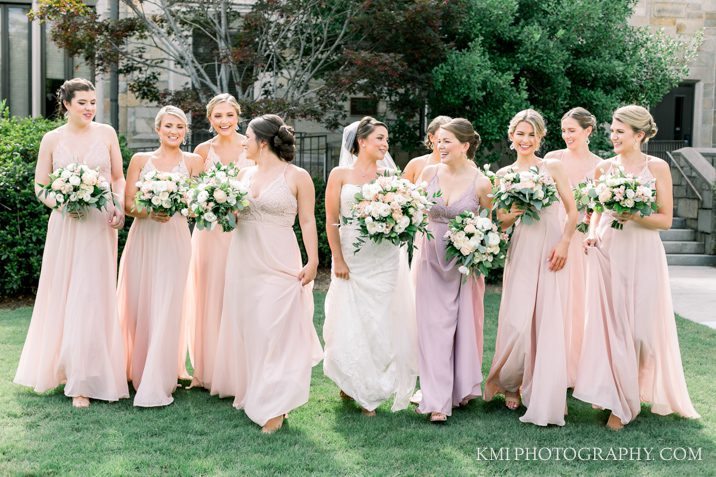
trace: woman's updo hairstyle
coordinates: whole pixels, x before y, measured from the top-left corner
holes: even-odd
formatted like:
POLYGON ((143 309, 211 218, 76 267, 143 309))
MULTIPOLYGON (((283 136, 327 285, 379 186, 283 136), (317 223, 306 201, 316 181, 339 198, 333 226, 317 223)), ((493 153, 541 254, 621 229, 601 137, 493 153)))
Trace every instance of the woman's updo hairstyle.
POLYGON ((586 129, 591 126, 593 131, 597 127, 597 122, 596 117, 586 109, 581 107, 576 107, 566 112, 562 117, 562 121, 568 118, 574 119, 579 125, 582 129, 586 129))
POLYGON ((634 133, 642 132, 645 134, 641 142, 643 144, 656 135, 659 130, 652 116, 646 108, 636 105, 628 105, 617 109, 613 114, 613 119, 621 122, 631 127, 634 133))
POLYGON ((161 125, 162 118, 166 115, 171 115, 179 119, 184 123, 187 128, 187 133, 189 129, 188 124, 188 119, 185 113, 179 108, 172 105, 168 105, 161 108, 155 117, 154 126, 155 124, 155 129, 159 129, 161 125))
POLYGON ((86 79, 82 78, 74 78, 64 82, 57 91, 58 111, 66 116, 68 112, 64 102, 71 103, 72 100, 77 92, 82 91, 96 91, 93 83, 86 79))
POLYGON ((466 153, 468 159, 474 159, 475 153, 481 142, 480 136, 474 129, 471 123, 467 119, 461 118, 455 118, 439 127, 452 133, 460 143, 469 143, 469 147, 466 153))
POLYGON ((424 144, 428 149, 433 150, 435 145, 431 142, 429 135, 435 135, 442 125, 446 124, 452 120, 452 118, 448 116, 437 116, 430 122, 427 128, 426 135, 424 140, 424 144))
POLYGON ((512 118, 509 124, 508 131, 509 134, 514 134, 516 128, 520 123, 525 122, 532 126, 535 134, 540 140, 545 137, 547 132, 544 119, 540 113, 532 109, 527 109, 519 112, 512 118))
POLYGON ((255 134, 257 141, 265 141, 271 151, 284 161, 289 162, 293 160, 295 156, 295 134, 293 128, 285 124, 280 116, 273 114, 266 114, 252 120, 248 126, 255 134))
POLYGON ((365 139, 374 131, 376 127, 383 127, 387 130, 388 129, 386 124, 377 120, 369 115, 361 119, 357 127, 355 137, 349 151, 352 154, 357 156, 359 152, 359 139, 365 139))
POLYGON ((219 104, 224 102, 229 104, 235 109, 237 116, 241 116, 241 108, 234 96, 228 93, 223 93, 215 96, 207 103, 206 108, 207 119, 210 119, 212 113, 214 108, 219 104))

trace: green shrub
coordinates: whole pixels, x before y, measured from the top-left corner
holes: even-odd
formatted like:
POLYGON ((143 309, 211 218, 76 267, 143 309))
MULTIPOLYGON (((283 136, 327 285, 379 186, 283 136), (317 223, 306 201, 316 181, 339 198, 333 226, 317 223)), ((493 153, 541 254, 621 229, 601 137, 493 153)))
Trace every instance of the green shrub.
MULTIPOLYGON (((313 180, 315 188, 316 201, 315 202, 315 216, 318 235, 318 245, 319 267, 331 268, 331 253, 327 238, 325 222, 326 217, 325 212, 325 193, 326 183, 322 178, 314 177, 313 180)), ((302 240, 302 236, 297 216, 296 222, 294 225, 294 230, 298 239, 304 263, 307 259, 302 240)))

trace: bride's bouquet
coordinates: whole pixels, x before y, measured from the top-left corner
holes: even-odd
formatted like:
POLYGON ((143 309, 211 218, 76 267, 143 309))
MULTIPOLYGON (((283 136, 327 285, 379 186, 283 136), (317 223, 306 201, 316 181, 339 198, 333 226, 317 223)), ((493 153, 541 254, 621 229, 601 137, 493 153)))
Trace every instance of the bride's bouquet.
POLYGON ((148 171, 136 184, 137 190, 135 197, 135 207, 137 211, 147 210, 149 213, 164 214, 171 216, 178 212, 182 212, 182 215, 188 215, 181 209, 186 209, 186 200, 185 195, 188 188, 188 184, 186 178, 180 174, 155 170, 148 171))
POLYGON ((234 213, 248 207, 249 203, 247 198, 248 190, 246 186, 237 180, 239 169, 233 162, 227 166, 219 163, 209 171, 202 173, 191 186, 187 193, 187 213, 195 217, 196 225, 199 229, 212 229, 218 224, 226 232, 236 229, 236 217, 234 213))
POLYGON ((508 235, 500 230, 497 224, 487 217, 487 210, 483 210, 479 217, 470 211, 464 211, 449 222, 447 231, 444 237, 447 241, 446 246, 446 257, 450 260, 457 257, 458 271, 466 277, 472 274, 487 276, 490 270, 504 266, 508 245, 508 235))
POLYGON ((102 209, 112 198, 109 184, 105 177, 97 170, 81 164, 71 163, 65 167, 57 169, 49 175, 50 182, 46 185, 38 184, 41 188, 39 195, 56 200, 53 208, 65 212, 82 214, 86 209, 93 208, 102 209))
POLYGON ((412 242, 417 233, 424 233, 429 238, 433 238, 427 227, 428 221, 427 212, 434 202, 429 199, 424 184, 415 184, 396 175, 390 175, 386 174, 362 186, 360 191, 355 196, 356 201, 352 208, 350 217, 343 218, 345 223, 357 223, 360 231, 360 235, 353 244, 355 254, 359 251, 367 239, 379 243, 387 241, 395 245, 400 245, 412 242))
MULTIPOLYGON (((602 175, 596 182, 594 189, 595 203, 594 210, 601 213, 606 210, 612 211, 616 214, 634 214, 639 213, 643 218, 657 211, 656 194, 653 180, 645 182, 632 174, 626 173, 622 167, 617 167, 615 171, 602 175)), ((623 229, 623 223, 615 219, 611 222, 611 227, 619 230, 623 229)))
POLYGON ((582 233, 587 233, 588 231, 590 217, 594 210, 595 206, 595 200, 596 194, 593 181, 589 180, 585 180, 574 187, 573 192, 576 205, 578 211, 583 213, 582 218, 576 226, 576 230, 582 233))
POLYGON ((498 178, 500 182, 494 194, 496 207, 509 211, 514 204, 524 211, 520 221, 527 224, 539 220, 539 211, 557 201, 557 191, 554 181, 551 177, 539 173, 538 168, 534 166, 525 171, 519 171, 513 170, 498 178))

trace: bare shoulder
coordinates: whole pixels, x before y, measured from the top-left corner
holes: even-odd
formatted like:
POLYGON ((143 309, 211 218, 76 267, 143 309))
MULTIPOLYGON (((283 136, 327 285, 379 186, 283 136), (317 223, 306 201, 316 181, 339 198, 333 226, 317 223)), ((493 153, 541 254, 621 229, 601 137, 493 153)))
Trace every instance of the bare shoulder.
POLYGON ((332 169, 329 174, 329 180, 335 181, 336 180, 341 180, 350 172, 351 168, 344 166, 337 166, 332 169))
POLYGON ((102 123, 93 123, 94 129, 104 136, 107 137, 117 137, 117 132, 111 125, 102 123))
POLYGON ((422 178, 422 180, 426 181, 433 178, 437 173, 439 169, 439 164, 434 164, 436 165, 429 165, 424 168, 421 174, 420 178, 422 178))
POLYGON ((300 167, 293 164, 290 164, 287 170, 287 174, 291 177, 300 182, 310 181, 312 183, 313 180, 311 176, 308 171, 300 167))
POLYGON ((512 170, 513 166, 512 164, 501 168, 498 170, 497 170, 495 174, 498 176, 502 176, 506 174, 508 172, 512 170))
POLYGON ((41 141, 41 145, 51 149, 54 149, 64 133, 65 126, 63 125, 44 134, 41 141))
POLYGON ((647 165, 649 169, 652 173, 663 173, 670 172, 670 167, 668 163, 662 159, 657 157, 651 156, 647 156, 648 160, 648 164, 647 165))
POLYGON ((136 167, 142 169, 149 159, 153 156, 154 152, 138 152, 134 154, 131 158, 130 162, 129 167, 136 167))
POLYGON ((244 167, 240 169, 237 178, 239 180, 245 179, 244 178, 253 174, 257 167, 256 165, 252 165, 254 166, 250 166, 244 167))
POLYGON ((199 155, 203 157, 207 157, 210 146, 211 140, 207 140, 207 141, 201 143, 195 147, 194 152, 194 153, 199 155))
POLYGON ((544 157, 544 160, 551 159, 561 160, 562 157, 565 151, 564 149, 559 149, 561 150, 556 150, 548 152, 544 157))
POLYGON ((492 183, 488 177, 481 173, 480 173, 475 181, 476 189, 479 195, 486 193, 492 192, 492 183))
POLYGON ((411 159, 406 166, 406 171, 408 167, 417 167, 422 164, 425 163, 430 156, 430 154, 426 154, 428 155, 424 155, 416 157, 411 159))

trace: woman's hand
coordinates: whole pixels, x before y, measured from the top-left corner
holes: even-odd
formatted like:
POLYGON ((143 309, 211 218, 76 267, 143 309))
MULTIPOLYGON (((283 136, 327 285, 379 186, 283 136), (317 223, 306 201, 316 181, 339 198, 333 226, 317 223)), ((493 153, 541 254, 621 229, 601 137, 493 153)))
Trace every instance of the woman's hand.
POLYGON ((72 218, 80 220, 84 219, 87 215, 87 211, 84 209, 79 209, 79 210, 71 212, 67 212, 67 215, 72 218))
POLYGON ((561 240, 553 250, 551 251, 548 262, 549 264, 549 269, 552 271, 558 271, 562 269, 566 263, 569 245, 569 242, 565 240, 561 240))
POLYGON ((172 217, 167 214, 162 212, 160 213, 150 212, 149 217, 151 219, 155 221, 160 223, 164 223, 168 222, 171 218, 172 217))
POLYGON ((298 276, 298 278, 301 282, 301 285, 304 286, 308 284, 313 281, 316 277, 317 273, 317 263, 313 263, 309 262, 303 267, 298 276))
POLYGON ((113 204, 107 204, 107 216, 108 224, 114 229, 119 230, 123 228, 125 220, 125 215, 121 207, 117 207, 113 204))
POLYGON ((333 272, 336 277, 347 280, 349 279, 349 268, 344 260, 340 259, 339 261, 334 259, 333 264, 333 272))
POLYGON ((584 253, 587 254, 589 248, 596 246, 598 240, 595 236, 591 235, 584 239, 583 244, 584 253))
POLYGON ((509 213, 516 218, 517 218, 524 214, 525 213, 525 209, 520 208, 517 204, 513 203, 512 205, 509 213))

